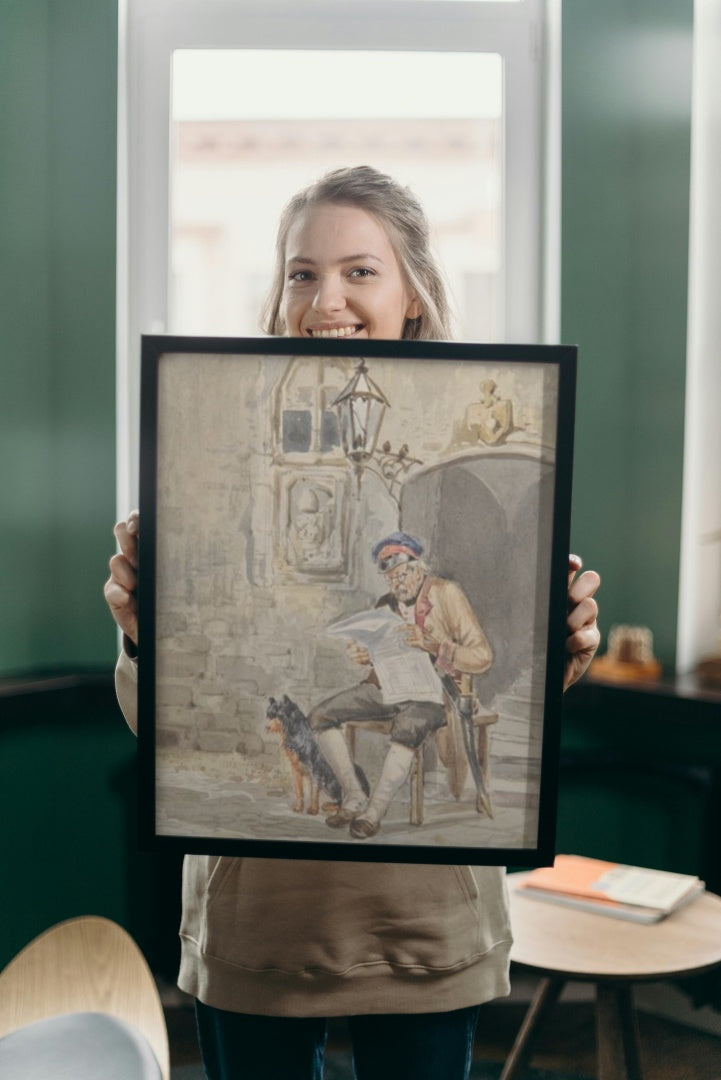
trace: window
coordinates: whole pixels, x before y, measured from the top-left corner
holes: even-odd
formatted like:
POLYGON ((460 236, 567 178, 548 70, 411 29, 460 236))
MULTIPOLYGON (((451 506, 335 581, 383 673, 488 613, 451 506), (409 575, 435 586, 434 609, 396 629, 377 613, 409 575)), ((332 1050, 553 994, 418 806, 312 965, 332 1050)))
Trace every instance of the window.
POLYGON ((721 400, 721 366, 717 357, 721 320, 718 301, 721 273, 717 239, 721 222, 717 193, 721 174, 721 149, 718 138, 718 57, 721 29, 718 4, 698 4, 695 9, 694 30, 691 183, 688 334, 686 381, 686 418, 677 661, 677 669, 681 674, 690 671, 701 661, 707 661, 707 680, 718 682, 721 651, 721 471, 721 426, 717 417, 721 400))
POLYGON ((329 460, 344 461, 337 414, 332 404, 348 382, 345 368, 317 360, 316 364, 309 361, 292 366, 281 384, 277 412, 280 424, 276 437, 280 459, 303 463, 306 457, 319 461, 329 460), (304 455, 299 458, 293 455, 304 455))
MULTIPOLYGON (((545 227, 544 180, 555 159, 544 151, 556 125, 547 109, 558 0, 306 0, 301 4, 276 0, 120 0, 118 340, 118 505, 123 514, 137 499, 139 335, 156 332, 254 334, 267 286, 274 229, 281 206, 299 187, 339 164, 358 163, 358 154, 413 186, 425 204, 459 317, 459 337, 494 340, 556 340, 557 223, 545 227)), ((303 422, 299 419, 286 437, 303 440, 303 422)))
POLYGON ((336 50, 184 50, 174 53, 172 68, 173 135, 171 149, 169 331, 181 333, 258 334, 261 305, 272 274, 275 227, 288 197, 329 169, 369 162, 410 186, 422 200, 431 222, 437 254, 445 270, 457 315, 457 338, 497 341, 503 334, 502 288, 503 66, 498 54, 336 50), (465 285, 470 278, 479 284, 472 292, 465 285), (255 88, 267 87, 260 102, 255 88))

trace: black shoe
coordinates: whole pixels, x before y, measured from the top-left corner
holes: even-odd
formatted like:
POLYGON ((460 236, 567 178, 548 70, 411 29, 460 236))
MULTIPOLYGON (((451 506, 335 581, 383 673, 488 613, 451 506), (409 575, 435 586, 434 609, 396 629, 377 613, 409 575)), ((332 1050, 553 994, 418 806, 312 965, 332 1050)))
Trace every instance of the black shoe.
POLYGON ((366 839, 374 836, 380 831, 380 823, 371 821, 362 817, 357 817, 350 823, 350 832, 351 836, 357 839, 366 839))
POLYGON ((326 823, 330 828, 339 829, 344 827, 352 823, 357 815, 360 811, 353 811, 340 807, 338 811, 326 819, 326 823))

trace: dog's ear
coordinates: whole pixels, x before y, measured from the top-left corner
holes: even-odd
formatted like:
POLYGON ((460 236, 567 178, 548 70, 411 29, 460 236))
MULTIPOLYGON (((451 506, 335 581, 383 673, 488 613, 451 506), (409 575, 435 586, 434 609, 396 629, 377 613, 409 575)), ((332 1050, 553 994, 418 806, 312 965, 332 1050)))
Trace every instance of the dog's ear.
POLYGON ((287 695, 288 694, 284 694, 283 697, 283 703, 285 704, 289 704, 290 700, 287 695))
POLYGON ((276 703, 274 697, 271 696, 269 699, 269 704, 271 705, 275 705, 276 703))

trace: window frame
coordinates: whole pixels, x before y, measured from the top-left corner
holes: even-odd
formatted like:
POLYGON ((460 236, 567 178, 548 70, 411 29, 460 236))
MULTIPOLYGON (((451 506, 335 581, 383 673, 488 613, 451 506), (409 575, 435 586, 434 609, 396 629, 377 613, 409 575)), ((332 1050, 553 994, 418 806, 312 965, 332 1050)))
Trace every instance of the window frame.
POLYGON ((513 305, 504 302, 505 326, 499 341, 552 343, 558 340, 560 260, 559 178, 560 174, 560 0, 363 0, 305 0, 302 5, 284 0, 119 0, 117 340, 117 500, 120 517, 137 503, 138 484, 140 335, 166 332, 168 311, 170 200, 171 62, 175 49, 347 49, 500 53, 504 61, 504 265, 503 296, 513 296, 513 305))

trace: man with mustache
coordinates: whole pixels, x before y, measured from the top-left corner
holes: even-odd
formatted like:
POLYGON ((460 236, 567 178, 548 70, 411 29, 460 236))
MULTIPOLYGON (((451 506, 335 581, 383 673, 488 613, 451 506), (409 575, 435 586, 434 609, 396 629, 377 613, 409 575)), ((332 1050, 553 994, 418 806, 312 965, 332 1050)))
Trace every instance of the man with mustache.
MULTIPOLYGON (((392 800, 409 775, 415 752, 429 735, 445 723, 445 710, 439 684, 438 701, 414 700, 388 703, 373 669, 363 683, 333 696, 313 708, 308 717, 321 749, 336 774, 343 790, 342 805, 326 822, 332 828, 348 827, 352 837, 364 840, 377 834, 392 800), (390 742, 377 785, 368 800, 359 783, 342 728, 348 720, 391 720, 390 742)), ((440 676, 449 676, 460 689, 461 675, 478 675, 488 670, 493 657, 489 643, 461 587, 455 582, 432 576, 422 558, 423 549, 419 539, 399 530, 384 538, 373 547, 372 557, 388 589, 375 606, 387 606, 404 621, 399 627, 408 645, 427 652, 440 676)), ((348 651, 353 662, 363 665, 371 665, 371 657, 366 649, 354 642, 348 651)))

